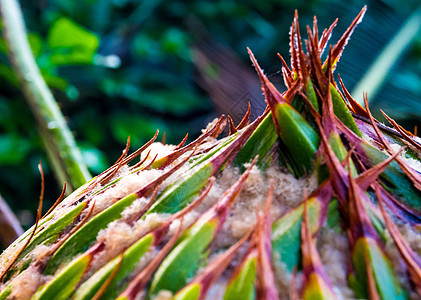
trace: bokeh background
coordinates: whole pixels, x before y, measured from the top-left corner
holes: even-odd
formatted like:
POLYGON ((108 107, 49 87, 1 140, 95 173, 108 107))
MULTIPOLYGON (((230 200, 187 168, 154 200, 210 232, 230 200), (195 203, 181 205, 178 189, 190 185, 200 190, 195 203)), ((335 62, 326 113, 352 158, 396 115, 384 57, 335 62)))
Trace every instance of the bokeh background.
MULTIPOLYGON (((380 69, 390 63, 391 68, 377 90, 368 95, 375 113, 380 107, 410 130, 421 123, 421 65, 420 2, 416 0, 401 1, 395 0, 340 1, 314 0, 254 0, 240 1, 226 0, 210 1, 147 0, 20 0, 32 49, 43 75, 65 115, 92 174, 99 174, 118 158, 129 135, 133 150, 151 138, 157 128, 166 133, 166 143, 178 143, 188 131, 190 139, 194 138, 206 124, 221 113, 229 113, 237 121, 246 110, 247 102, 251 102, 254 118, 265 106, 259 83, 247 55, 246 46, 251 48, 271 80, 282 90, 281 64, 276 55, 277 51, 289 60, 288 34, 295 8, 299 10, 301 33, 305 34, 305 25, 311 24, 314 13, 318 16, 319 29, 327 27, 338 17, 339 22, 331 41, 336 41, 364 5, 369 5, 363 22, 357 28, 337 68, 349 90, 353 92, 370 69, 375 71, 369 81, 375 83, 382 73, 380 69), (394 54, 393 49, 403 51, 394 54)), ((40 190, 40 180, 37 164, 41 159, 46 175, 46 208, 56 199, 60 190, 51 170, 31 112, 24 99, 6 54, 7 47, 1 38, 0 43, 0 194, 14 210, 25 227, 33 223, 40 190)))

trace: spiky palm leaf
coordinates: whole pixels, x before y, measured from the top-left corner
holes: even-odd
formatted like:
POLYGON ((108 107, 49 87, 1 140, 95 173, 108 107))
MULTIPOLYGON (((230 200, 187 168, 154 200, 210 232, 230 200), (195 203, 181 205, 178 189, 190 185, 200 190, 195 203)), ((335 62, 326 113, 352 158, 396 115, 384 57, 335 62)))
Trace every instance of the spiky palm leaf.
POLYGON ((335 46, 326 47, 331 33, 329 29, 319 34, 316 19, 306 41, 301 38, 297 13, 291 28, 291 67, 282 59, 286 92, 282 93, 269 81, 250 50, 251 59, 257 71, 268 106, 262 115, 252 122, 248 122, 249 112, 236 128, 231 119, 224 116, 209 125, 201 136, 188 145, 171 146, 154 143, 156 135, 143 147, 128 156, 128 146, 115 165, 83 186, 61 202, 43 218, 38 217, 36 224, 11 245, 0 257, 2 287, 0 299, 133 299, 137 298, 212 299, 342 299, 347 298, 402 299, 419 297, 421 276, 419 248, 411 248, 421 237, 417 229, 421 223, 421 206, 420 143, 418 138, 391 120, 394 129, 377 123, 368 108, 361 107, 342 85, 341 92, 332 74, 353 31, 365 13, 363 9, 335 46), (228 123, 230 135, 216 139, 228 123), (143 156, 139 163, 128 165, 139 153, 143 156), (329 50, 326 61, 321 59, 324 48, 329 50))

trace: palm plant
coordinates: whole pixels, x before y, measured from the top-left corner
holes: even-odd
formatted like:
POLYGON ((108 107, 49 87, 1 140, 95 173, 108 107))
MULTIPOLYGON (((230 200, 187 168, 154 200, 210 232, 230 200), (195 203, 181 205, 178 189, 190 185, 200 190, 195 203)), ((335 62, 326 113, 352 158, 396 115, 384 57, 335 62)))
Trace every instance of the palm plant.
POLYGON ((42 193, 36 224, 15 241, 0 257, 1 299, 133 299, 144 298, 167 299, 341 299, 358 298, 381 299, 419 298, 421 287, 421 262, 418 247, 421 204, 420 139, 387 116, 393 128, 379 123, 370 112, 365 94, 365 109, 353 99, 340 78, 338 85, 333 75, 348 40, 365 13, 365 6, 335 45, 327 46, 336 22, 319 34, 316 18, 311 29, 307 27, 308 40, 302 41, 297 12, 290 31, 291 66, 280 56, 286 91, 282 93, 269 81, 250 49, 249 54, 261 82, 268 108, 256 120, 249 122, 250 109, 236 127, 230 116, 222 116, 211 123, 197 139, 185 146, 186 138, 176 147, 155 142, 157 134, 141 148, 129 155, 129 143, 115 164, 64 199, 64 193, 45 215, 41 217, 42 193), (230 133, 218 139, 226 125, 230 133), (327 59, 322 61, 323 51, 328 51, 327 59), (141 160, 129 165, 139 155, 141 160))

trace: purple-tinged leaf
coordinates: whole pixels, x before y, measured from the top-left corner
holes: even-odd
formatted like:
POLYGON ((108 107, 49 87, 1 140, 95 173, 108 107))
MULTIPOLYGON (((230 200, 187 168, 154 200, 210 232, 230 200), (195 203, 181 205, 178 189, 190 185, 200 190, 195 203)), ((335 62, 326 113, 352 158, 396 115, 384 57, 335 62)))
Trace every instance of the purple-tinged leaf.
POLYGON ((297 43, 298 49, 297 48, 298 68, 299 66, 298 73, 300 77, 301 81, 302 82, 306 82, 309 76, 308 72, 307 67, 306 57, 303 51, 302 46, 301 36, 299 27, 298 16, 298 11, 296 10, 295 9, 294 22, 295 38, 297 43))
POLYGON ((310 60, 312 74, 315 78, 318 85, 322 91, 326 90, 328 83, 328 79, 325 75, 323 71, 320 55, 319 46, 316 41, 317 37, 312 35, 313 34, 308 26, 307 28, 308 40, 306 41, 306 45, 310 60))
POLYGON ((174 220, 179 219, 183 217, 194 209, 201 204, 208 194, 215 180, 215 177, 211 177, 208 181, 207 186, 203 189, 198 197, 191 203, 181 210, 176 213, 171 215, 165 222, 153 231, 155 245, 157 245, 161 242, 163 237, 167 234, 170 226, 174 220))
POLYGON ((208 178, 214 175, 219 171, 221 167, 231 162, 231 160, 240 150, 242 146, 250 137, 262 121, 267 115, 263 114, 243 129, 232 135, 224 138, 222 145, 220 141, 217 148, 206 154, 193 164, 190 169, 185 172, 185 174, 170 185, 159 195, 157 200, 147 213, 174 213, 186 206, 199 192, 203 188, 206 183, 208 178))
POLYGON ((366 264, 367 280, 368 289, 369 297, 367 297, 371 300, 380 300, 380 297, 377 291, 376 287, 376 283, 375 281, 373 272, 370 261, 366 252, 364 252, 364 259, 366 264))
POLYGON ((279 299, 271 263, 272 255, 272 245, 271 238, 272 224, 270 216, 270 207, 272 199, 273 187, 273 183, 272 183, 268 193, 267 201, 263 215, 259 219, 257 227, 257 239, 258 257, 257 272, 258 276, 256 289, 257 299, 274 300, 279 299))
POLYGON ((377 178, 387 167, 392 161, 396 159, 403 149, 401 149, 385 160, 375 165, 369 169, 368 169, 362 173, 355 179, 357 184, 359 185, 362 190, 367 190, 370 185, 374 183, 377 178))
MULTIPOLYGON (((401 169, 408 177, 412 182, 417 189, 421 191, 421 174, 420 174, 411 168, 398 156, 396 156, 395 160, 399 165, 401 169)), ((366 108, 368 114, 372 125, 378 137, 390 155, 392 155, 394 152, 390 146, 390 145, 387 140, 383 137, 383 135, 377 125, 370 111, 368 104, 367 94, 364 94, 364 101, 366 108)))
POLYGON ((366 118, 368 118, 369 117, 367 111, 354 99, 346 88, 340 76, 341 75, 338 75, 340 84, 344 94, 349 103, 351 107, 353 112, 357 114, 366 118))
MULTIPOLYGON (((381 183, 385 183, 384 187, 406 205, 417 211, 421 211, 421 193, 418 189, 414 187, 411 181, 401 169, 398 163, 392 161, 381 175, 381 183)), ((388 158, 388 155, 379 150, 359 137, 347 127, 338 120, 336 123, 338 128, 344 135, 350 146, 351 147, 355 147, 355 153, 365 167, 370 167, 383 161, 388 158)))
POLYGON ((356 292, 356 297, 371 297, 374 299, 380 299, 379 296, 383 299, 389 298, 394 299, 406 299, 405 294, 395 278, 390 261, 384 252, 384 248, 363 204, 363 201, 369 201, 365 193, 357 184, 351 174, 349 174, 349 233, 348 235, 352 249, 353 266, 355 274, 354 289, 356 292))
POLYGON ((367 197, 363 190, 359 186, 351 175, 348 176, 349 187, 348 191, 349 207, 350 236, 350 238, 353 245, 358 239, 362 237, 374 239, 380 246, 380 241, 376 232, 369 218, 362 201, 367 197))
POLYGON ((227 285, 224 296, 224 300, 238 299, 249 300, 254 300, 255 298, 256 267, 258 258, 258 251, 256 247, 256 232, 255 232, 251 239, 250 245, 244 258, 241 263, 236 267, 230 280, 227 285))
MULTIPOLYGON (((272 228, 272 247, 273 257, 279 257, 281 262, 285 264, 287 270, 291 273, 295 267, 299 266, 300 260, 300 231, 303 213, 303 203, 287 213, 278 220, 273 223, 272 228)), ((312 234, 316 234, 321 227, 322 227, 327 215, 329 203, 332 196, 332 188, 329 181, 325 181, 319 188, 310 195, 308 202, 308 209, 310 220, 312 234)))
POLYGON ((213 206, 200 216, 183 234, 178 240, 176 245, 162 263, 154 276, 149 292, 150 296, 157 295, 161 289, 168 290, 175 293, 185 286, 188 277, 196 271, 198 266, 198 262, 203 256, 204 252, 221 228, 232 205, 244 186, 246 180, 258 157, 256 157, 249 168, 241 175, 240 179, 223 194, 213 206))
POLYGON ((111 261, 95 273, 86 281, 80 286, 73 297, 76 300, 87 300, 98 294, 102 289, 103 295, 103 299, 114 299, 125 287, 121 284, 133 271, 137 265, 140 259, 145 253, 149 251, 151 246, 159 246, 162 242, 163 238, 167 235, 170 226, 175 219, 180 219, 190 212, 200 204, 206 196, 213 184, 213 177, 206 188, 197 199, 185 208, 177 213, 172 215, 167 219, 163 223, 141 237, 111 261), (115 277, 112 281, 108 279, 115 273, 115 277), (107 283, 110 286, 106 287, 107 283))
POLYGON ((333 291, 332 286, 324 270, 317 250, 314 244, 308 218, 307 203, 307 198, 304 201, 303 221, 301 225, 301 244, 302 262, 304 275, 303 290, 303 299, 337 299, 333 291))
POLYGON ((83 254, 76 258, 67 265, 57 272, 53 278, 44 285, 39 288, 37 292, 33 295, 31 299, 38 300, 63 299, 69 298, 77 285, 87 270, 94 256, 95 255, 104 249, 104 243, 100 243, 91 248, 83 254))
POLYGON ((409 142, 412 146, 416 147, 416 149, 421 150, 421 145, 412 138, 414 135, 408 131, 398 124, 385 113, 381 110, 382 113, 385 117, 392 125, 402 136, 405 140, 409 142))
POLYGON ((122 264, 123 260, 123 254, 120 254, 118 261, 114 269, 99 289, 94 295, 91 300, 97 300, 101 299, 107 289, 111 283, 115 278, 122 264))
POLYGON ((399 201, 388 192, 378 183, 374 183, 374 189, 378 189, 381 196, 385 205, 390 209, 394 216, 398 218, 405 223, 409 223, 412 226, 421 225, 421 216, 416 212, 399 201))
MULTIPOLYGON (((321 144, 323 147, 323 157, 328 167, 332 184, 338 197, 339 202, 343 207, 347 201, 347 190, 348 184, 345 170, 341 163, 335 154, 332 148, 329 143, 325 133, 320 129, 321 144)), ((320 124, 320 128, 322 128, 320 124)))
POLYGON ((339 40, 333 49, 332 53, 332 57, 333 67, 334 69, 336 66, 338 61, 339 61, 343 51, 349 40, 355 28, 362 20, 367 9, 367 6, 364 6, 360 12, 339 40))
POLYGON ((212 285, 221 275, 224 271, 231 263, 234 256, 240 247, 249 239, 251 232, 248 233, 236 243, 210 263, 204 270, 185 287, 178 292, 174 297, 174 300, 180 300, 184 299, 195 300, 201 300, 205 298, 208 292, 212 285))
POLYGON ((180 236, 183 222, 181 221, 177 231, 165 245, 161 250, 143 270, 131 281, 126 289, 119 295, 117 299, 120 300, 125 299, 132 300, 136 299, 137 294, 144 289, 144 288, 149 281, 152 275, 159 266, 164 258, 173 247, 175 243, 180 236))
POLYGON ((379 205, 387 228, 392 238, 402 257, 406 264, 410 277, 416 288, 417 293, 421 295, 421 258, 412 250, 403 237, 396 226, 392 221, 385 209, 383 205, 383 199, 379 190, 376 188, 376 193, 379 205))

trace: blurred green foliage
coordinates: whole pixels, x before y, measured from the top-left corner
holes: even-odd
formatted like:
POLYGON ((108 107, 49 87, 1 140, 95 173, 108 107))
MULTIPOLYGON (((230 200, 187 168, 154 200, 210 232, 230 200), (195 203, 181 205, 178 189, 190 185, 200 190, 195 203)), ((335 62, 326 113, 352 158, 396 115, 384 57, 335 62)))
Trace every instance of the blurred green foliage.
MULTIPOLYGON (((62 0, 36 1, 22 0, 21 4, 29 34, 29 40, 37 62, 47 83, 52 89, 75 136, 92 173, 97 174, 105 169, 120 155, 128 136, 130 136, 133 150, 152 137, 157 128, 167 133, 167 143, 178 143, 188 131, 192 139, 212 118, 212 103, 207 95, 196 85, 191 46, 197 42, 199 28, 191 24, 201 24, 214 39, 232 49, 246 65, 250 65, 245 48, 249 46, 275 82, 282 81, 279 72, 281 65, 275 54, 279 51, 286 59, 288 55, 288 33, 294 10, 299 9, 301 24, 311 24, 313 13, 319 16, 319 28, 327 27, 336 17, 341 18, 336 32, 341 33, 364 4, 363 1, 292 0, 245 1, 221 0, 216 1, 110 0, 84 0, 78 1, 62 0)), ((0 193, 18 214, 25 210, 36 211, 39 191, 39 177, 36 165, 41 158, 47 177, 46 207, 59 195, 59 188, 53 178, 37 132, 34 119, 24 100, 6 54, 6 45, 0 40, 0 193)), ((369 64, 417 5, 417 1, 405 1, 405 6, 396 0, 369 1, 366 19, 355 33, 357 42, 350 43, 338 70, 350 90, 361 76, 365 64, 369 64), (383 27, 376 27, 379 21, 383 27)), ((404 88, 409 97, 421 97, 421 39, 419 35, 407 53, 407 58, 392 79, 394 84, 404 88)), ((409 105, 411 111, 418 106, 417 119, 421 110, 419 103, 409 105)), ((24 221, 26 227, 31 223, 31 219, 24 221)), ((407 117, 414 118, 405 111, 407 117)))

